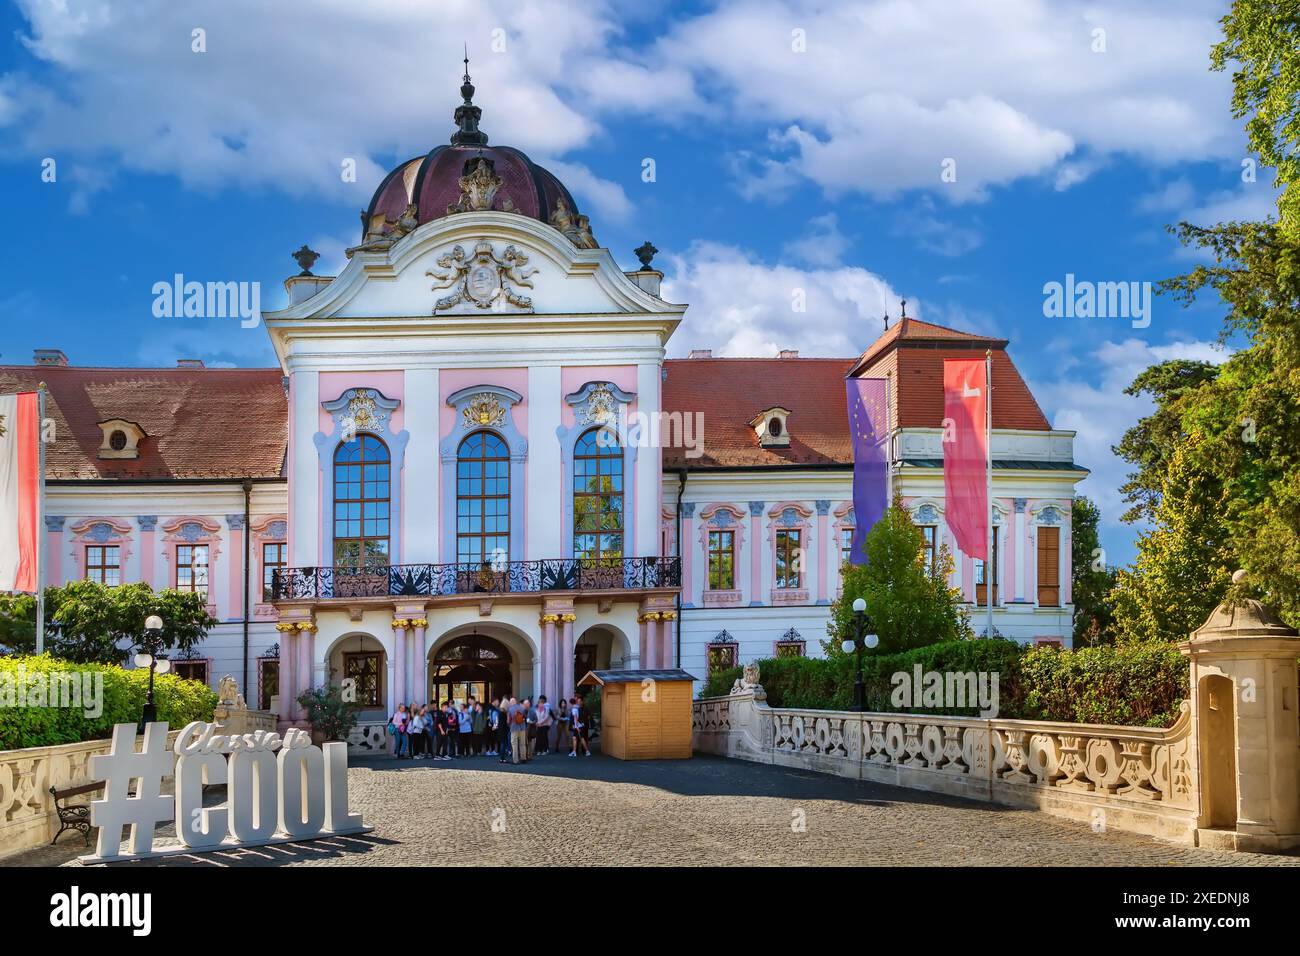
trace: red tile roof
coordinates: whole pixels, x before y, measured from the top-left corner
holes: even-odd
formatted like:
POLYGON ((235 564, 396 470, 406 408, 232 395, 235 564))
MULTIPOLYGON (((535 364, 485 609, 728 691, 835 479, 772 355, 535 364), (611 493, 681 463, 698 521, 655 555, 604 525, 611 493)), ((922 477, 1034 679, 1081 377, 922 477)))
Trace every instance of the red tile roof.
POLYGON ((818 465, 851 463, 844 376, 855 361, 851 358, 703 358, 666 360, 662 402, 665 411, 703 412, 704 456, 687 459, 682 448, 663 449, 664 468, 698 468, 775 465, 818 465), (779 406, 789 409, 789 447, 761 448, 751 422, 759 412, 779 406))
POLYGON ((942 427, 943 412, 943 361, 947 358, 982 357, 987 349, 993 354, 993 423, 995 428, 1047 430, 1051 427, 1005 349, 1008 340, 976 335, 906 317, 882 334, 858 359, 705 358, 666 360, 663 393, 664 410, 704 413, 704 455, 686 459, 683 449, 664 448, 664 468, 716 468, 782 465, 849 465, 852 461, 848 435, 844 379, 847 374, 889 376, 894 382, 891 398, 892 427, 942 427), (761 448, 751 422, 759 412, 779 405, 791 410, 788 426, 791 443, 788 448, 761 448))
POLYGON ((287 444, 288 409, 280 369, 145 369, 26 366, 0 366, 0 393, 34 389, 41 380, 48 386, 47 416, 55 421, 56 441, 46 449, 49 479, 279 478, 283 473, 287 444), (103 434, 97 423, 118 418, 138 424, 145 432, 138 459, 98 459, 103 434))

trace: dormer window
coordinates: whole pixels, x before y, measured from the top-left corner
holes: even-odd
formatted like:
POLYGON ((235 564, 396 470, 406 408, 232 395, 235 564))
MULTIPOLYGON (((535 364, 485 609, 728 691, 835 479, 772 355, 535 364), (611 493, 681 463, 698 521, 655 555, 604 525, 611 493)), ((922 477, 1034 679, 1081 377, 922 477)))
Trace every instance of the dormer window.
POLYGON ((788 447, 790 443, 787 418, 792 412, 782 407, 772 407, 759 413, 750 423, 754 428, 761 447, 788 447))
POLYGON ((102 443, 98 453, 99 459, 137 459, 139 455, 138 443, 147 436, 143 429, 134 422, 113 419, 97 423, 102 433, 102 443))

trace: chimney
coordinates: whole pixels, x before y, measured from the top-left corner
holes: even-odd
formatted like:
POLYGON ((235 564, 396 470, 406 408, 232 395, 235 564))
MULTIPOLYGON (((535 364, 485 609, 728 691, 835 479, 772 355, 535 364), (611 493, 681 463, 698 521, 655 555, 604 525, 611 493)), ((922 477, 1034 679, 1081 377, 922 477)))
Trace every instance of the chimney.
POLYGON ((187 359, 178 359, 176 363, 176 368, 191 369, 202 369, 206 367, 203 359, 189 358, 187 359))
POLYGON ((69 361, 65 353, 61 349, 54 348, 52 349, 34 349, 34 362, 36 366, 57 367, 69 367, 69 361))
POLYGON ((799 357, 799 353, 797 349, 783 349, 779 351, 778 358, 783 359, 795 359, 799 357))
POLYGON ((692 349, 687 357, 690 359, 703 359, 712 358, 712 349, 692 349))

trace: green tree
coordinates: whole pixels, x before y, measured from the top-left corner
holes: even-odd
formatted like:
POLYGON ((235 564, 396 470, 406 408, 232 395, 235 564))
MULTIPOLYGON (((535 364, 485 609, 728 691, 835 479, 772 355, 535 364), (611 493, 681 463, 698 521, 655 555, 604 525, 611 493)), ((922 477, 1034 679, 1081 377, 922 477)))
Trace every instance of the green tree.
MULTIPOLYGON (((1300 3, 1295 0, 1235 0, 1229 13, 1221 20, 1224 38, 1211 49, 1211 69, 1221 71, 1233 65, 1231 110, 1235 118, 1247 118, 1246 130, 1249 147, 1257 153, 1262 164, 1275 170, 1275 184, 1283 190, 1278 200, 1280 225, 1293 244, 1300 241, 1300 161, 1297 156, 1300 141, 1300 3)), ((1284 273, 1294 273, 1296 260, 1294 252, 1278 262, 1284 273)))
MULTIPOLYGON (((203 597, 197 593, 170 589, 155 592, 144 582, 109 587, 97 582, 83 580, 45 589, 47 622, 46 648, 53 656, 80 663, 123 664, 143 638, 145 618, 156 613, 164 621, 163 640, 166 647, 185 653, 204 638, 210 628, 219 622, 208 614, 203 597)), ((8 635, 16 643, 3 642, 19 651, 34 652, 35 602, 31 597, 0 602, 0 635, 8 635)))
POLYGON ((926 568, 923 535, 898 499, 865 536, 866 564, 845 566, 841 596, 832 604, 824 650, 831 656, 843 653, 841 643, 851 634, 852 604, 859 596, 865 599, 871 625, 880 639, 878 653, 890 653, 933 643, 971 637, 971 628, 961 607, 961 593, 947 585, 954 564, 945 545, 940 548, 933 568, 926 568))
POLYGON ((1106 564, 1099 540, 1100 511, 1090 499, 1081 496, 1074 499, 1072 507, 1071 539, 1072 557, 1072 592, 1074 607, 1073 635, 1076 646, 1094 645, 1108 642, 1112 635, 1113 617, 1109 593, 1115 582, 1116 572, 1106 564))

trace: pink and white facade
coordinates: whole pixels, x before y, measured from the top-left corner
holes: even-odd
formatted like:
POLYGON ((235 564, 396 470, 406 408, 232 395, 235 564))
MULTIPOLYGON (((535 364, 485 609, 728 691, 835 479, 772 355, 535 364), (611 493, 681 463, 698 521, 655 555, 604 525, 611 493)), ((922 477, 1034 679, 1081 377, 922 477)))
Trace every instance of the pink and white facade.
MULTIPOLYGON (((467 81, 453 142, 399 167, 380 184, 346 266, 336 278, 303 273, 287 280, 288 304, 263 318, 280 366, 265 370, 130 370, 106 385, 106 370, 83 373, 48 355, 34 367, 0 368, 0 384, 49 378, 57 413, 68 425, 49 483, 46 560, 49 580, 147 581, 156 588, 193 586, 197 572, 217 621, 198 658, 208 682, 244 672, 249 701, 276 707, 283 722, 302 721, 301 691, 341 682, 363 710, 363 737, 375 746, 396 703, 499 693, 571 695, 577 677, 592 667, 684 667, 702 679, 710 667, 782 653, 819 654, 853 520, 843 382, 855 359, 664 359, 686 308, 661 297, 661 274, 647 264, 625 273, 599 244, 562 183, 514 149, 486 146, 467 81), (697 415, 703 429, 691 450, 654 436, 660 422, 697 415), (185 389, 176 411, 147 421, 157 388, 185 389), (199 411, 225 424, 184 430, 199 411), (163 466, 187 456, 195 461, 184 475, 163 466), (271 694, 253 690, 265 672, 271 694)), ((1050 429, 1040 415, 1025 426, 994 427, 998 554, 996 629, 1014 639, 1068 641, 1071 629, 1069 519, 1074 484, 1086 473, 1072 463, 1073 433, 1050 429)), ((939 429, 927 425, 928 399, 897 396, 891 449, 894 487, 936 543, 946 542, 939 429)), ((958 553, 953 582, 973 602, 980 570, 958 553)))

